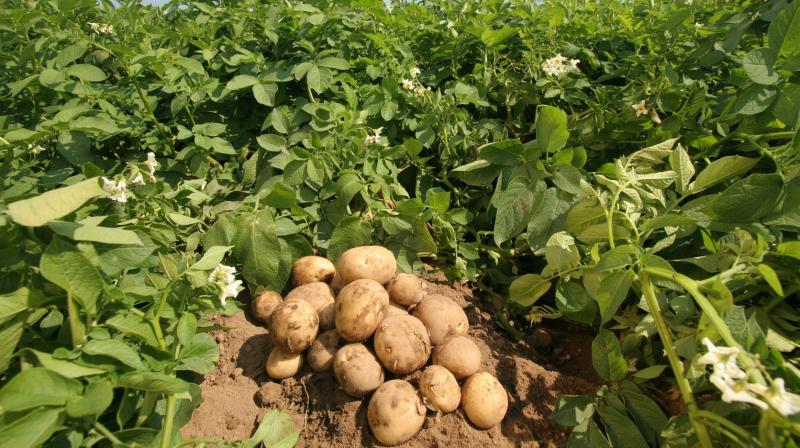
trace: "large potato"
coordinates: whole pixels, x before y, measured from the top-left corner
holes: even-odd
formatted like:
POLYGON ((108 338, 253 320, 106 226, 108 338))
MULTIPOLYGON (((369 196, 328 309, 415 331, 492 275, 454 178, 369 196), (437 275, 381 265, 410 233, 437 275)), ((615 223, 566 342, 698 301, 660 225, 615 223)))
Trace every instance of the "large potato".
POLYGON ((295 288, 286 295, 286 299, 299 299, 310 303, 317 312, 319 317, 319 326, 320 330, 327 330, 334 327, 335 319, 335 301, 332 288, 327 283, 321 282, 312 282, 301 285, 295 288))
POLYGON ((325 258, 317 256, 304 256, 295 261, 292 270, 292 281, 295 286, 299 286, 313 282, 330 282, 334 276, 335 270, 334 264, 329 260, 325 258))
POLYGON ((378 388, 384 381, 384 375, 382 367, 376 358, 363 344, 353 343, 342 347, 335 353, 333 365, 334 373, 341 387, 347 394, 357 398, 364 396, 378 388))
POLYGON ((399 273, 389 281, 386 288, 390 295, 390 299, 397 303, 407 307, 415 305, 424 299, 425 285, 421 278, 414 274, 403 273, 399 273))
POLYGON ((399 314, 386 317, 376 330, 374 337, 374 343, 375 353, 385 368, 395 374, 403 375, 416 371, 426 363, 431 353, 431 346, 427 329, 419 319, 407 314, 399 314))
POLYGON ((468 336, 454 335, 448 337, 439 345, 434 349, 432 364, 440 365, 448 370, 458 379, 462 379, 477 373, 481 365, 481 356, 480 349, 468 336))
POLYGON ((397 303, 390 300, 390 301, 386 308, 385 313, 386 317, 393 315, 407 315, 409 314, 405 307, 397 303))
POLYGON ((425 326, 429 329, 431 343, 435 346, 441 344, 447 336, 454 335, 465 335, 469 326, 467 317, 463 309, 450 299, 441 295, 429 295, 422 300, 413 311, 413 315, 422 321, 425 326))
POLYGON ((417 392, 411 384, 403 380, 391 380, 382 385, 373 395, 370 400, 367 411, 368 422, 374 436, 381 444, 391 446, 400 444, 414 437, 424 424, 426 410, 417 392))
POLYGON ((453 412, 458 406, 461 400, 461 393, 459 385, 456 379, 450 371, 443 367, 438 365, 431 365, 424 370, 419 380, 419 386, 420 392, 424 399, 426 405, 433 410, 445 413, 453 412))
POLYGON ((333 361, 340 342, 340 338, 336 330, 329 330, 320 334, 310 347, 306 355, 306 359, 309 365, 314 371, 319 372, 330 370, 333 365, 333 361))
POLYGON ((369 338, 384 318, 389 301, 388 294, 381 284, 369 279, 359 279, 345 286, 338 294, 335 305, 335 326, 342 338, 350 342, 356 342, 363 341, 369 338))
POLYGON ((266 369, 267 373, 271 378, 280 380, 293 376, 301 369, 303 362, 303 355, 300 353, 293 353, 283 350, 281 346, 277 346, 272 349, 266 361, 266 369))
POLYGON ((337 271, 345 285, 360 279, 371 279, 384 286, 395 275, 397 268, 397 264, 394 254, 386 248, 379 246, 362 246, 347 250, 342 254, 337 263, 337 271))
POLYGON ((461 391, 463 409, 471 422, 476 426, 483 429, 488 429, 501 422, 507 412, 508 400, 507 392, 499 381, 491 374, 487 372, 479 372, 467 379, 461 391))
POLYGON ((273 340, 286 351, 294 353, 299 353, 306 349, 315 340, 319 327, 319 318, 317 312, 308 302, 298 299, 288 299, 279 305, 272 314, 271 331, 273 340))
POLYGON ((257 321, 266 325, 269 325, 271 321, 271 317, 275 309, 284 300, 278 292, 266 290, 258 293, 251 301, 251 311, 254 317, 257 321))

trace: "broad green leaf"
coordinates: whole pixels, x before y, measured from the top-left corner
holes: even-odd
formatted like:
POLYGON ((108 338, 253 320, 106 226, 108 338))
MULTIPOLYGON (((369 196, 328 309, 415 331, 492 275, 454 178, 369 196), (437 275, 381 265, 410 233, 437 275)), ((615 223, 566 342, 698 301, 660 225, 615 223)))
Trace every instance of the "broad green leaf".
POLYGON ((206 73, 201 62, 195 59, 187 57, 179 56, 175 56, 174 63, 186 69, 189 73, 193 73, 203 75, 206 73))
POLYGON ((45 408, 32 411, 21 415, 15 420, 9 422, 5 425, 0 427, 0 434, 2 434, 2 438, 0 438, 0 448, 32 448, 41 447, 55 432, 61 428, 64 420, 64 414, 62 409, 45 408))
POLYGON ((777 91, 774 87, 754 84, 738 92, 738 97, 734 105, 733 112, 742 115, 755 115, 761 113, 769 107, 775 99, 777 91))
POLYGON ((329 242, 327 254, 328 258, 335 261, 347 250, 353 247, 368 245, 372 242, 372 227, 357 216, 349 216, 340 220, 333 231, 329 242))
POLYGON ((25 326, 25 322, 30 314, 28 312, 17 314, 13 317, 5 320, 0 326, 0 373, 5 372, 17 348, 17 346, 22 337, 25 326))
POLYGON ((800 128, 800 85, 793 83, 784 83, 779 86, 779 91, 777 97, 770 110, 773 116, 780 120, 789 127, 796 129, 800 128))
POLYGON ((658 364, 637 371, 633 376, 637 378, 650 380, 651 379, 659 378, 668 366, 664 364, 658 364))
POLYGON ((85 54, 87 47, 84 42, 77 42, 77 43, 67 46, 61 49, 53 60, 57 67, 62 68, 75 61, 85 54))
POLYGON ((273 107, 274 105, 275 96, 278 90, 277 84, 271 83, 267 84, 261 83, 257 83, 252 86, 252 92, 257 102, 263 105, 273 107))
POLYGON ((268 119, 274 129, 278 132, 282 134, 287 134, 290 126, 289 120, 285 113, 279 108, 276 108, 271 111, 268 117, 268 119))
POLYGON ((137 337, 153 347, 158 347, 158 342, 151 324, 142 317, 135 314, 130 313, 128 314, 118 314, 108 319, 105 324, 129 336, 137 337))
POLYGON ((108 76, 99 68, 90 64, 75 64, 68 67, 65 71, 67 75, 74 76, 83 81, 94 82, 100 82, 105 80, 108 76))
POLYGON ((767 283, 775 292, 777 294, 782 297, 784 294, 782 286, 778 276, 774 269, 768 265, 763 263, 756 266, 759 272, 767 283))
POLYGON ((689 186, 689 192, 693 194, 697 193, 717 184, 739 176, 750 170, 758 161, 758 159, 739 156, 726 156, 713 161, 697 175, 696 180, 689 186))
POLYGON ((65 221, 50 221, 47 225, 51 230, 60 235, 76 241, 90 241, 108 244, 123 245, 133 245, 142 246, 143 244, 141 240, 135 232, 119 228, 97 226, 65 221))
POLYGON ((565 146, 569 137, 569 133, 566 114, 561 109, 551 106, 546 106, 542 105, 537 108, 536 123, 535 121, 537 141, 540 147, 548 154, 557 151, 565 146))
POLYGON ((8 211, 12 219, 21 225, 35 227, 42 226, 48 222, 62 217, 76 210, 91 199, 100 196, 107 195, 99 186, 97 178, 91 178, 75 184, 46 192, 32 198, 14 202, 8 205, 8 211))
POLYGON ((437 187, 431 189, 426 192, 426 204, 438 212, 442 214, 449 210, 451 193, 450 192, 437 187))
POLYGON ((500 192, 493 204, 497 210, 494 225, 494 241, 498 245, 510 240, 525 230, 530 219, 531 210, 535 204, 537 194, 541 196, 541 191, 535 191, 526 178, 519 177, 512 179, 505 191, 500 192))
POLYGON ((621 347, 617 336, 612 332, 602 327, 592 342, 592 359, 593 365, 599 376, 608 381, 619 381, 625 378, 628 370, 628 364, 621 352, 621 347))
POLYGON ((219 351, 216 343, 213 337, 207 333, 200 333, 193 336, 189 343, 181 354, 181 358, 176 369, 179 370, 189 370, 201 374, 205 374, 213 370, 215 365, 219 359, 219 351))
POLYGON ((622 393, 627 411, 633 418, 641 432, 651 446, 657 446, 661 432, 667 426, 667 418, 664 413, 655 401, 640 391, 636 387, 633 383, 627 381, 623 383, 622 393))
POLYGON ((686 194, 691 180, 695 173, 695 169, 693 164, 691 158, 682 146, 678 145, 672 152, 669 157, 670 166, 673 171, 677 174, 677 178, 675 182, 677 190, 681 195, 686 194))
POLYGON ((234 246, 213 246, 208 248, 201 259, 189 267, 189 271, 205 271, 210 270, 218 266, 223 260, 227 252, 234 246))
POLYGON ((522 158, 523 147, 518 139, 511 139, 487 144, 480 147, 478 151, 480 158, 487 161, 493 165, 504 166, 517 166, 524 162, 522 158))
POLYGON ((765 217, 764 222, 770 225, 796 230, 800 229, 800 178, 796 177, 784 185, 784 193, 781 206, 777 208, 771 213, 765 217))
POLYGON ((599 414, 609 436, 612 446, 617 447, 642 448, 647 448, 648 444, 634 422, 626 415, 612 407, 608 406, 597 406, 597 413, 599 414))
POLYGON ((479 186, 484 186, 490 184, 500 173, 502 168, 486 160, 477 160, 464 165, 460 166, 451 170, 450 174, 456 177, 468 185, 479 186))
POLYGON ((258 83, 259 81, 256 77, 249 75, 238 75, 233 78, 227 83, 225 89, 234 91, 241 89, 252 86, 258 83))
POLYGON ((527 307, 531 306, 549 290, 551 286, 551 281, 537 274, 525 274, 513 280, 509 287, 509 299, 523 306, 527 307))
POLYGON ((587 421, 573 428, 567 441, 566 448, 611 448, 612 446, 601 431, 597 425, 593 420, 587 420, 587 421))
POLYGON ((256 448, 263 445, 264 448, 293 448, 297 442, 300 432, 295 429, 294 422, 291 416, 282 411, 275 409, 264 415, 256 431, 251 438, 242 443, 242 448, 256 448))
POLYGON ((695 223, 692 219, 684 215, 670 214, 656 216, 647 220, 642 223, 639 230, 645 232, 666 227, 674 227, 684 225, 689 225, 695 223))
POLYGON ((66 378, 78 378, 108 373, 102 369, 82 365, 72 361, 64 360, 53 357, 53 355, 28 348, 21 352, 26 356, 30 355, 36 361, 30 360, 41 365, 41 366, 66 378))
POLYGON ((635 253, 636 249, 633 245, 620 245, 602 254, 599 261, 592 269, 597 272, 602 272, 615 270, 627 267, 629 265, 634 261, 632 257, 635 253))
POLYGON ((145 367, 136 351, 130 346, 123 341, 112 339, 104 340, 91 340, 82 347, 84 353, 90 355, 110 357, 134 369, 145 369, 145 367))
POLYGON ((558 310, 567 318, 589 325, 593 323, 596 317, 598 309, 595 301, 589 295, 585 289, 580 283, 574 282, 562 282, 557 285, 555 299, 558 310))
POLYGON ((197 319, 193 313, 184 313, 179 320, 176 329, 176 335, 180 343, 187 347, 191 343, 192 337, 194 337, 197 327, 197 319))
POLYGON ((561 395, 556 399, 555 409, 549 417, 561 425, 568 426, 576 426, 589 420, 594 414, 594 401, 591 397, 582 395, 561 395))
POLYGON ((83 131, 92 133, 109 134, 114 134, 120 132, 121 130, 114 121, 109 118, 102 116, 91 116, 93 117, 83 116, 85 117, 80 117, 70 122, 70 129, 74 131, 83 131))
POLYGON ((0 410, 7 411, 23 411, 43 406, 64 406, 70 398, 80 396, 83 388, 80 382, 72 379, 66 378, 45 368, 39 367, 33 367, 22 371, 11 378, 0 390, 0 410))
POLYGON ((263 289, 283 290, 285 285, 278 283, 278 270, 280 262, 280 245, 276 232, 274 220, 269 210, 263 210, 244 217, 239 225, 238 236, 234 248, 234 255, 242 266, 242 274, 250 287, 256 290, 263 289))
POLYGON ((75 418, 90 416, 98 416, 104 412, 111 404, 114 398, 113 388, 110 382, 103 380, 99 380, 88 384, 82 396, 71 399, 67 402, 66 411, 69 416, 75 418))
POLYGON ((800 52, 800 3, 792 2, 783 10, 777 18, 770 23, 768 34, 769 49, 775 56, 790 57, 797 56, 800 52))
POLYGON ((150 372, 130 372, 120 376, 116 384, 117 386, 163 394, 178 394, 187 392, 190 384, 183 380, 162 373, 150 372))
POLYGON ((308 87, 318 93, 322 91, 322 87, 321 74, 320 68, 316 65, 311 65, 306 74, 306 80, 308 87))
POLYGON ((58 237, 54 237, 42 256, 40 260, 40 269, 43 276, 66 291, 71 292, 88 312, 95 313, 97 299, 104 287, 104 282, 98 271, 85 256, 73 246, 58 237))
POLYGON ((185 226, 197 224, 204 222, 194 217, 184 215, 179 213, 172 213, 167 213, 167 215, 171 221, 180 226, 185 226))
POLYGON ((781 176, 774 174, 754 174, 733 184, 722 192, 711 204, 710 208, 716 220, 728 223, 746 223, 755 222, 774 210, 782 191, 783 183, 781 176))
POLYGON ((773 67, 774 61, 773 55, 768 48, 757 48, 750 51, 743 59, 742 64, 744 71, 753 82, 764 85, 774 85, 780 80, 780 76, 773 67))
POLYGON ((34 289, 32 290, 26 287, 23 287, 15 291, 7 294, 0 294, 0 322, 4 322, 17 314, 30 309, 38 307, 48 302, 48 298, 45 297, 40 290, 34 289))
POLYGON ((317 64, 320 66, 334 69, 339 70, 347 70, 351 68, 350 64, 347 60, 337 57, 328 57, 317 60, 317 64))
POLYGON ((604 278, 600 284, 599 290, 594 298, 598 304, 601 317, 601 324, 604 324, 613 318, 620 306, 627 296, 634 279, 634 275, 631 270, 613 272, 604 278))

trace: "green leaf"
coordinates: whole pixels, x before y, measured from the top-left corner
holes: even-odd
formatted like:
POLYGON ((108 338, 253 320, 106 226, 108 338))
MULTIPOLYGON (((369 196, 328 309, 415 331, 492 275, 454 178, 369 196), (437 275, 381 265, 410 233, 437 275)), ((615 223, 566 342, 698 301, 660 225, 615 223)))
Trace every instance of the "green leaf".
POLYGON ((308 87, 318 93, 322 91, 322 87, 321 74, 319 67, 313 63, 306 73, 306 80, 308 87))
POLYGON ((178 378, 161 373, 151 372, 131 372, 120 376, 116 385, 119 387, 123 387, 162 394, 179 394, 188 392, 190 384, 178 378))
POLYGON ((661 376, 664 371, 668 366, 663 364, 658 365, 654 365, 637 371, 633 376, 636 378, 644 379, 648 380, 657 378, 661 376))
POLYGON ((100 82, 106 79, 107 75, 99 68, 90 64, 75 64, 68 67, 65 71, 67 75, 76 77, 83 81, 92 82, 100 82))
POLYGON ((677 174, 676 182, 676 188, 681 195, 686 194, 691 180, 695 173, 695 169, 693 164, 691 158, 682 146, 678 145, 671 153, 669 156, 669 161, 671 169, 677 174))
POLYGON ((46 192, 32 198, 14 202, 8 205, 8 211, 14 221, 25 226, 36 227, 41 226, 52 220, 58 219, 76 210, 91 199, 100 196, 107 195, 99 186, 97 178, 91 178, 75 184, 46 192))
POLYGON ((335 261, 347 250, 354 247, 369 245, 372 241, 372 227, 357 216, 349 216, 340 220, 333 231, 329 242, 327 254, 328 258, 335 261))
POLYGON ((5 294, 0 294, 0 322, 4 322, 17 314, 30 309, 38 307, 46 303, 49 300, 37 289, 32 290, 26 287, 23 287, 13 292, 5 294))
POLYGON ((480 36, 481 41, 489 48, 497 47, 510 38, 518 33, 519 28, 505 25, 501 29, 493 30, 495 29, 488 28, 483 31, 480 36))
POLYGON ((757 267, 759 272, 767 283, 775 292, 777 294, 782 297, 784 296, 784 292, 778 276, 776 272, 769 265, 761 263, 757 267))
POLYGON ((593 323, 597 314, 597 306, 585 289, 580 283, 562 281, 557 285, 555 298, 558 310, 567 318, 589 325, 593 323))
POLYGON ((750 51, 744 58, 742 62, 743 68, 745 72, 752 81, 758 84, 767 85, 775 85, 780 81, 781 77, 773 67, 774 61, 773 53, 767 48, 757 48, 750 51))
POLYGON ((610 444, 601 431, 595 422, 591 420, 587 420, 587 421, 573 428, 567 441, 566 448, 611 448, 610 444))
POLYGON ((46 225, 57 234, 71 239, 75 241, 89 241, 119 245, 133 245, 142 246, 143 244, 141 240, 135 232, 128 230, 118 228, 97 226, 65 221, 51 221, 46 225))
POLYGON ((35 410, 25 414, 1 427, 0 425, 0 433, 3 437, 0 440, 0 448, 32 448, 41 447, 55 432, 61 428, 64 419, 64 415, 62 409, 49 409, 48 408, 35 410))
POLYGON ((739 176, 750 170, 759 160, 755 158, 748 158, 740 156, 726 156, 713 161, 704 169, 699 173, 695 181, 690 185, 689 192, 693 194, 697 193, 717 184, 739 176))
POLYGON ((17 346, 22 337, 26 321, 30 313, 20 313, 0 324, 0 373, 5 372, 17 348, 17 346))
POLYGON ((441 188, 436 187, 426 191, 426 204, 441 214, 445 213, 449 209, 451 193, 441 188))
POLYGON ((531 211, 535 203, 537 195, 541 195, 541 191, 534 191, 527 178, 521 177, 515 177, 509 184, 506 190, 500 192, 493 204, 497 210, 494 226, 494 241, 498 246, 516 236, 525 230, 530 219, 531 211))
POLYGON ((108 118, 101 116, 96 116, 92 117, 80 117, 70 122, 70 129, 74 131, 83 131, 104 134, 113 134, 121 131, 121 129, 117 126, 115 122, 108 118))
POLYGON ((479 186, 485 186, 491 183, 500 173, 502 169, 500 166, 497 166, 486 160, 477 160, 464 165, 460 166, 450 171, 450 174, 456 177, 468 185, 479 186))
POLYGON ((118 314, 106 320, 105 324, 127 335, 137 337, 153 347, 158 347, 159 345, 151 324, 142 317, 131 313, 129 314, 118 314))
POLYGON ((667 424, 667 418, 656 402, 636 388, 634 384, 630 382, 625 382, 622 389, 622 393, 628 413, 632 415, 639 429, 651 446, 657 446, 660 434, 667 424))
POLYGON ((342 58, 336 57, 327 57, 318 60, 317 63, 320 66, 334 69, 339 70, 347 70, 351 68, 350 63, 346 60, 342 58))
POLYGON ((83 388, 80 382, 60 375, 47 369, 39 367, 33 367, 22 371, 11 378, 0 391, 0 411, 23 411, 43 406, 63 406, 72 398, 80 396, 83 388))
POLYGON ((627 296, 634 279, 634 275, 631 270, 613 272, 601 281, 599 290, 595 298, 598 304, 601 317, 601 324, 604 324, 613 318, 620 306, 627 296))
POLYGON ((233 78, 227 83, 225 89, 233 91, 237 90, 252 86, 258 83, 259 81, 256 77, 249 75, 238 75, 233 78))
POLYGON ((293 420, 291 416, 282 411, 276 410, 272 410, 263 417, 256 431, 253 436, 242 444, 242 448, 256 448, 261 445, 265 448, 293 448, 299 438, 300 433, 295 429, 293 420))
POLYGON ((593 365, 599 376, 608 381, 619 381, 625 378, 628 370, 628 364, 622 354, 620 344, 618 338, 609 330, 602 328, 592 342, 592 359, 593 365))
POLYGON ((69 416, 75 418, 90 416, 98 416, 104 412, 112 403, 114 396, 113 388, 110 382, 104 380, 100 380, 88 384, 83 395, 72 399, 67 402, 66 411, 69 416))
POLYGON ((479 158, 487 161, 494 165, 503 166, 518 166, 524 162, 522 156, 523 150, 523 146, 518 139, 511 139, 487 144, 482 146, 478 150, 479 158))
POLYGON ((197 327, 197 319, 193 313, 184 313, 179 320, 176 329, 176 335, 180 343, 185 346, 188 346, 195 334, 197 327))
POLYGON ((771 108, 772 115, 780 120, 786 125, 795 129, 800 127, 799 115, 800 109, 800 85, 793 83, 784 83, 779 87, 779 91, 776 99, 771 108))
POLYGON ((784 186, 784 193, 781 206, 765 217, 764 222, 767 224, 795 230, 800 229, 800 178, 796 177, 784 186))
POLYGON ((41 366, 62 376, 68 378, 78 378, 103 374, 108 371, 97 368, 85 366, 75 362, 54 358, 51 354, 38 351, 30 348, 25 348, 21 353, 27 357, 29 355, 35 359, 41 366))
POLYGON ((201 259, 189 267, 188 271, 205 271, 210 270, 218 266, 223 260, 227 252, 234 246, 213 246, 208 248, 201 259))
POLYGON ((234 255, 242 266, 242 274, 251 289, 257 290, 264 289, 283 290, 285 285, 278 284, 278 270, 280 262, 280 247, 272 214, 269 210, 263 210, 244 217, 239 226, 238 235, 234 250, 234 255))
POLYGON ((739 94, 733 109, 735 113, 742 115, 755 115, 761 113, 769 107, 775 99, 777 91, 774 87, 754 84, 739 92, 739 94))
POLYGON ((85 256, 73 246, 58 237, 54 237, 42 256, 40 260, 40 271, 45 278, 68 292, 72 292, 86 310, 91 313, 96 313, 96 301, 104 287, 104 282, 98 271, 85 256))
POLYGON ((771 22, 768 31, 768 35, 769 49, 776 57, 780 56, 788 58, 800 54, 800 3, 791 2, 780 14, 776 19, 771 22))
POLYGON ((554 410, 549 417, 558 423, 558 424, 573 427, 590 420, 594 414, 594 401, 591 397, 582 395, 560 395, 557 399, 554 410))
POLYGON ((717 221, 729 223, 746 223, 755 222, 774 210, 782 191, 783 183, 781 176, 776 174, 754 174, 733 184, 722 192, 711 204, 711 210, 717 221))
POLYGON ((112 358, 134 369, 145 369, 145 367, 136 351, 123 341, 112 339, 104 340, 91 340, 82 347, 84 353, 97 356, 104 356, 112 358))
POLYGON ((175 224, 181 226, 185 226, 197 224, 202 223, 203 221, 193 217, 184 215, 179 213, 173 213, 167 213, 167 217, 175 224))
POLYGON ((647 448, 648 444, 634 422, 628 416, 617 410, 609 406, 601 406, 597 406, 597 413, 599 414, 609 436, 612 446, 616 447, 637 448, 647 448))
POLYGON ((566 113, 560 109, 552 106, 541 105, 537 107, 536 123, 535 121, 537 141, 540 147, 548 154, 557 151, 565 146, 569 137, 569 133, 566 113))
POLYGON ((179 370, 189 370, 201 374, 205 374, 212 371, 219 358, 219 351, 216 343, 214 339, 210 334, 204 333, 200 333, 193 336, 181 355, 181 358, 176 369, 179 370))
POLYGON ((263 105, 273 107, 276 94, 278 90, 278 85, 273 83, 265 84, 261 83, 257 83, 252 86, 252 92, 257 102, 263 105))
POLYGON ((525 274, 513 280, 509 287, 509 298, 513 301, 525 307, 531 306, 549 290, 551 286, 551 281, 537 274, 525 274))
POLYGON ((289 120, 285 113, 281 109, 277 108, 272 110, 268 116, 268 119, 274 129, 278 132, 282 134, 287 134, 290 126, 289 120))

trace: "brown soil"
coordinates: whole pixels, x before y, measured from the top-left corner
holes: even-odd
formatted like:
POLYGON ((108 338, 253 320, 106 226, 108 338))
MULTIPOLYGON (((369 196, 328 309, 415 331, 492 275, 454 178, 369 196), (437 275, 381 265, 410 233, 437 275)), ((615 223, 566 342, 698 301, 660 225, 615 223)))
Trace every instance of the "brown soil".
MULTIPOLYGON (((480 430, 469 423, 461 409, 449 414, 437 416, 430 411, 423 428, 415 438, 400 446, 407 447, 485 448, 492 447, 563 447, 569 430, 548 419, 558 395, 565 394, 593 394, 599 383, 591 364, 591 336, 568 328, 552 326, 546 329, 539 329, 523 341, 515 343, 505 337, 494 324, 489 313, 478 308, 470 290, 461 285, 428 284, 428 292, 447 295, 466 308, 471 327, 469 333, 477 342, 483 354, 482 369, 495 374, 509 392, 509 408, 503 423, 489 430, 480 430)), ((297 428, 302 430, 298 447, 349 447, 378 445, 370 432, 366 419, 367 399, 353 399, 340 390, 332 373, 315 374, 306 366, 297 377, 274 383, 265 375, 264 364, 271 344, 267 330, 253 323, 241 312, 231 317, 216 317, 216 322, 232 329, 215 334, 220 346, 220 362, 215 370, 205 376, 200 384, 204 400, 182 431, 184 438, 198 437, 231 440, 246 439, 253 433, 261 415, 274 408, 283 409, 293 416, 297 428)), ((412 383, 420 376, 418 372, 407 377, 412 383)))

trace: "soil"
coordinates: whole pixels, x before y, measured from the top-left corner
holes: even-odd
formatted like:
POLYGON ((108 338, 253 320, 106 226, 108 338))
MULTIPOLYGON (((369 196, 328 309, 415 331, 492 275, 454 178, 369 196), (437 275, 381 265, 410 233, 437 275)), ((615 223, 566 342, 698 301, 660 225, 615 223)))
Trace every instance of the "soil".
MULTIPOLYGON (((479 302, 468 288, 460 284, 449 285, 441 282, 427 284, 428 292, 446 295, 464 307, 470 320, 470 334, 482 351, 482 369, 496 375, 509 393, 509 409, 501 424, 488 430, 481 430, 470 424, 461 409, 444 416, 429 412, 422 430, 402 447, 565 447, 568 430, 549 419, 557 397, 563 394, 593 394, 600 382, 591 364, 591 335, 560 324, 537 328, 525 339, 519 342, 510 341, 494 324, 490 313, 479 308, 479 302)), ((240 441, 250 437, 257 425, 261 415, 274 408, 282 409, 290 414, 301 433, 297 447, 334 447, 379 446, 369 429, 366 419, 367 399, 354 399, 340 390, 332 372, 321 374, 312 372, 306 365, 296 377, 277 382, 268 379, 264 369, 265 361, 272 344, 268 332, 242 311, 230 317, 217 316, 214 322, 232 328, 226 332, 215 333, 220 349, 220 361, 215 370, 204 377, 201 383, 203 402, 195 411, 190 422, 181 430, 184 438, 198 437, 240 441)), ((421 372, 404 377, 414 383, 421 372)), ((385 380, 394 379, 390 373, 385 380)))

